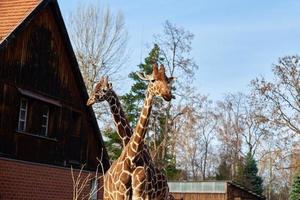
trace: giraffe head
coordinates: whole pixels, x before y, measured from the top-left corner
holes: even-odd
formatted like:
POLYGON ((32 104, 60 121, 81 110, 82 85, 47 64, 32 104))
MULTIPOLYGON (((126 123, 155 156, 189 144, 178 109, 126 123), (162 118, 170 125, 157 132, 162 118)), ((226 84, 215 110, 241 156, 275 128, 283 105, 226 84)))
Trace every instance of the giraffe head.
POLYGON ((167 77, 165 73, 165 69, 163 65, 161 64, 159 70, 157 64, 153 64, 153 71, 151 75, 147 75, 143 73, 137 73, 140 79, 145 80, 149 82, 148 87, 148 91, 151 95, 156 96, 161 96, 164 100, 169 101, 171 100, 173 96, 172 96, 170 84, 174 79, 174 77, 167 77))
POLYGON ((87 102, 87 106, 90 106, 97 102, 105 101, 106 100, 110 97, 110 93, 112 92, 112 84, 108 82, 108 77, 106 76, 107 77, 102 77, 96 85, 89 98, 87 102))

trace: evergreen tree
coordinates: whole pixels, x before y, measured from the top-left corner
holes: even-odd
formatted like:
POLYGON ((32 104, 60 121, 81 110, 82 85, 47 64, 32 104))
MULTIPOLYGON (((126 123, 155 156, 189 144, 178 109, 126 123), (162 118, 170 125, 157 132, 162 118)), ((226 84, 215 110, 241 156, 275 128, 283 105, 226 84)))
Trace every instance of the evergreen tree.
POLYGON ((245 174, 244 176, 245 170, 245 162, 244 158, 239 158, 236 162, 234 167, 236 168, 235 174, 233 174, 233 180, 244 185, 248 183, 244 183, 248 181, 246 180, 245 179, 245 174))
POLYGON ((222 160, 220 164, 217 169, 216 178, 216 180, 229 180, 231 179, 230 174, 231 174, 230 165, 228 165, 225 159, 222 159, 222 160))
MULTIPOLYGON (((130 92, 121 97, 122 105, 128 121, 133 129, 134 129, 140 114, 141 107, 142 107, 145 96, 145 92, 147 88, 147 84, 139 78, 136 74, 136 72, 133 72, 128 75, 135 82, 131 88, 130 92)), ((120 155, 122 151, 122 142, 117 133, 114 129, 107 127, 103 132, 106 139, 105 141, 105 145, 109 153, 110 159, 113 161, 117 159, 120 155)), ((152 74, 152 63, 157 62, 159 53, 159 48, 156 44, 149 54, 149 56, 145 59, 145 63, 138 65, 139 70, 148 74, 152 74)), ((152 113, 155 112, 155 108, 158 107, 157 104, 162 103, 162 99, 156 99, 154 107, 153 105, 152 113)))
MULTIPOLYGON (((182 172, 176 168, 173 156, 168 154, 162 160, 160 154, 162 150, 159 145, 163 142, 164 137, 167 111, 162 99, 158 97, 153 97, 155 98, 153 102, 146 138, 145 140, 151 152, 155 162, 157 166, 161 166, 165 168, 168 178, 174 180, 178 179, 178 178, 182 172)), ((136 74, 136 72, 132 72, 129 76, 134 82, 133 86, 131 88, 130 92, 121 97, 124 106, 124 110, 132 127, 134 128, 140 115, 141 108, 142 108, 147 88, 147 83, 141 80, 136 74)), ((138 70, 146 73, 147 74, 152 74, 153 63, 163 63, 163 58, 162 58, 159 46, 156 43, 153 48, 145 59, 144 62, 138 65, 138 70)), ((173 90, 176 88, 172 88, 173 90)))
POLYGON ((262 195, 263 189, 263 181, 261 177, 257 175, 258 171, 257 164, 251 153, 250 152, 246 155, 245 160, 245 165, 243 171, 243 177, 242 184, 251 190, 260 195, 262 195))
MULTIPOLYGON (((136 73, 137 72, 130 72, 129 76, 134 82, 133 86, 131 88, 130 92, 121 97, 124 104, 124 108, 126 115, 127 113, 128 120, 131 124, 132 127, 136 127, 135 126, 139 117, 141 108, 143 105, 143 101, 145 97, 145 93, 147 88, 147 83, 140 79, 136 73)), ((147 58, 145 58, 145 62, 138 65, 139 70, 137 71, 141 71, 147 74, 151 74, 152 72, 152 64, 159 61, 160 60, 159 55, 159 50, 160 52, 159 46, 155 44, 153 49, 150 52, 147 58)), ((157 100, 153 101, 157 103, 157 100)))
POLYGON ((103 133, 105 138, 104 142, 111 161, 113 161, 117 159, 120 155, 122 151, 123 147, 122 145, 122 141, 119 136, 115 130, 115 127, 112 128, 108 127, 103 130, 103 133))
POLYGON ((300 198, 300 173, 298 173, 294 178, 291 190, 289 196, 289 200, 299 200, 300 198))
MULTIPOLYGON (((125 113, 127 114, 129 122, 133 128, 135 127, 140 115, 140 112, 144 102, 145 95, 147 88, 147 83, 142 80, 137 76, 136 72, 133 72, 128 75, 135 82, 131 88, 130 92, 126 94, 122 97, 122 101, 124 106, 125 113)), ((150 148, 150 150, 153 149, 153 144, 156 144, 158 139, 160 141, 164 121, 165 113, 163 107, 163 101, 161 98, 153 97, 155 98, 153 102, 152 109, 148 126, 148 131, 146 136, 146 140, 147 144, 150 148)), ((159 46, 155 44, 153 48, 145 59, 144 62, 138 65, 139 71, 145 72, 147 74, 152 74, 153 63, 162 61, 162 58, 159 57, 160 53, 159 46)))

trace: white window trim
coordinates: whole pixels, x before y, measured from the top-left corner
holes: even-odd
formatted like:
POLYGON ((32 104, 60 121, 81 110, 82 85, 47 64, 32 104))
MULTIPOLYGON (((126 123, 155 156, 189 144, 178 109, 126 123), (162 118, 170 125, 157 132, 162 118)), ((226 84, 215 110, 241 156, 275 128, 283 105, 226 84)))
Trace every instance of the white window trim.
POLYGON ((18 125, 18 129, 19 131, 23 131, 23 133, 26 129, 27 116, 28 108, 28 100, 24 98, 21 98, 20 103, 19 116, 18 125), (21 112, 24 111, 25 111, 25 115, 24 119, 21 119, 21 112), (21 129, 20 124, 20 122, 24 122, 24 127, 25 128, 21 129), (26 102, 25 103, 25 108, 22 108, 22 101, 26 102))
POLYGON ((46 118, 46 124, 42 124, 42 128, 45 128, 45 133, 42 133, 46 136, 48 136, 48 130, 49 116, 49 108, 47 105, 47 112, 46 116, 43 112, 42 118, 46 118))

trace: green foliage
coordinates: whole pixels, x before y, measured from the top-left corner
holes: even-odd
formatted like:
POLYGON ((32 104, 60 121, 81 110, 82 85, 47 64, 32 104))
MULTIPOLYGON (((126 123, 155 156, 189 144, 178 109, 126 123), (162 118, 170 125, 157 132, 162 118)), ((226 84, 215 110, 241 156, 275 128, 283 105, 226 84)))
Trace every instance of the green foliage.
MULTIPOLYGON (((136 72, 132 72, 128 75, 134 82, 133 86, 131 88, 130 92, 121 97, 124 107, 125 113, 127 114, 127 118, 133 128, 136 124, 139 117, 140 110, 142 106, 144 98, 145 98, 145 92, 147 88, 147 83, 146 83, 137 76, 136 72)), ((145 72, 147 74, 151 74, 152 72, 152 64, 159 61, 159 47, 155 43, 154 47, 149 54, 149 55, 146 59, 145 57, 145 62, 139 65, 138 64, 139 71, 145 72)))
POLYGON ((221 163, 220 164, 217 169, 216 178, 216 180, 229 180, 231 179, 230 174, 231 174, 230 165, 228 164, 227 163, 225 159, 222 159, 221 163))
MULTIPOLYGON (((129 123, 133 127, 135 127, 140 115, 141 109, 142 108, 147 88, 147 83, 139 78, 135 72, 130 72, 129 77, 135 82, 131 88, 130 92, 121 97, 124 106, 124 110, 127 115, 129 123)), ((162 131, 158 129, 163 126, 162 125, 164 117, 161 110, 162 104, 162 99, 157 98, 153 101, 152 112, 150 116, 153 119, 149 120, 153 123, 148 125, 149 126, 148 130, 154 131, 158 137, 154 139, 158 139, 161 132, 162 131), (155 127, 153 124, 155 122, 155 127)), ((147 58, 145 58, 144 63, 138 64, 139 72, 143 72, 147 74, 152 74, 152 64, 163 60, 159 57, 160 51, 159 46, 155 44, 153 48, 150 52, 147 58)), ((146 138, 146 140, 154 138, 146 138)))
POLYGON ((245 171, 245 167, 244 160, 243 159, 239 159, 236 164, 236 168, 237 168, 236 174, 234 174, 233 180, 244 185, 247 183, 244 183, 248 181, 246 179, 245 181, 245 177, 244 173, 245 171))
MULTIPOLYGON (((127 119, 133 129, 135 127, 140 114, 140 112, 145 96, 145 92, 147 88, 147 83, 142 80, 137 76, 136 72, 133 72, 128 75, 135 82, 131 88, 130 92, 121 97, 121 100, 123 105, 124 111, 126 114, 127 119)), ((111 160, 116 160, 122 152, 122 142, 118 135, 115 131, 110 129, 107 129, 103 132, 107 140, 105 143, 109 153, 111 160)), ((139 71, 144 72, 147 74, 152 74, 152 64, 158 61, 159 48, 156 44, 151 51, 148 57, 145 59, 145 63, 138 65, 139 71)))
MULTIPOLYGON (((146 140, 147 144, 151 151, 154 151, 157 159, 154 160, 157 165, 165 168, 168 177, 174 180, 181 172, 175 168, 174 159, 171 155, 165 155, 163 159, 160 159, 164 156, 161 156, 163 151, 167 154, 162 147, 163 147, 162 143, 164 138, 166 119, 166 110, 163 106, 163 100, 160 98, 155 98, 153 102, 151 115, 150 116, 150 122, 148 126, 148 135, 146 136, 146 140)), ((122 102, 124 106, 124 110, 127 116, 127 118, 131 126, 134 128, 140 115, 141 109, 143 105, 146 89, 147 91, 147 83, 142 80, 137 76, 136 72, 132 72, 129 76, 134 82, 131 88, 130 92, 121 97, 122 102)), ((144 72, 147 74, 152 74, 153 63, 162 63, 163 61, 159 47, 156 43, 153 48, 145 59, 144 62, 138 65, 138 72, 144 72)))
POLYGON ((168 180, 179 180, 183 177, 184 173, 184 171, 176 168, 174 165, 170 165, 166 167, 165 170, 165 174, 168 178, 168 180))
POLYGON ((297 174, 294 178, 291 190, 289 196, 289 200, 299 200, 300 198, 300 174, 297 174))
POLYGON ((115 130, 110 128, 106 128, 103 132, 105 138, 106 138, 104 142, 108 153, 111 160, 112 161, 116 160, 120 155, 122 151, 122 141, 115 130))
POLYGON ((250 152, 246 155, 245 160, 244 167, 239 171, 240 175, 237 181, 238 182, 259 195, 262 195, 263 189, 263 181, 261 177, 257 175, 258 171, 257 164, 251 153, 250 152))

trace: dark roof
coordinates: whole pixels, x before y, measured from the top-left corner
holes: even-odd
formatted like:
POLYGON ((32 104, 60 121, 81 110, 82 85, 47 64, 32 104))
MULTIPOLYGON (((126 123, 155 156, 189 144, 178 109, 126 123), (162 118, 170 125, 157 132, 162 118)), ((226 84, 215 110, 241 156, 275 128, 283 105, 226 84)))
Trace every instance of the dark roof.
POLYGON ((262 199, 265 199, 265 197, 258 194, 251 190, 236 182, 232 181, 227 181, 227 183, 239 188, 247 192, 252 194, 253 195, 258 197, 262 199))
MULTIPOLYGON (((57 0, 0 0, 0 50, 6 47, 15 36, 26 27, 32 19, 46 7, 50 6, 51 10, 61 32, 72 68, 76 81, 76 83, 84 100, 87 100, 89 96, 88 96, 86 88, 72 47, 66 28, 65 24, 58 5, 57 0)), ((93 109, 91 107, 85 106, 86 111, 89 113, 90 119, 94 128, 101 146, 99 144, 98 149, 103 148, 104 152, 103 158, 107 158, 107 163, 103 163, 105 167, 109 165, 108 159, 108 155, 105 148, 104 149, 104 144, 93 109)))

